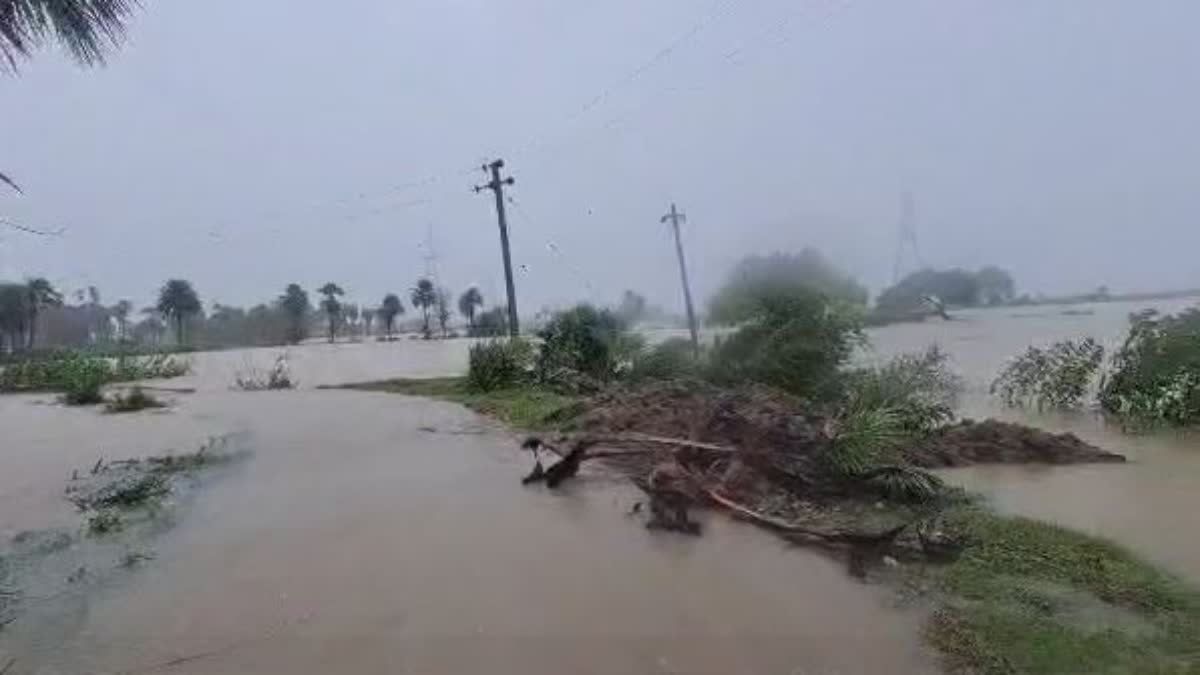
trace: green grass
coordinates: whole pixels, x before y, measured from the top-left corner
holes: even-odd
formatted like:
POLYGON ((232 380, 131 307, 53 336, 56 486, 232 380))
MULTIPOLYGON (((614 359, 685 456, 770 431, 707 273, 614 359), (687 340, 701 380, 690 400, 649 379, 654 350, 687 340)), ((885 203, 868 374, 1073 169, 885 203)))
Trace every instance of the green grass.
POLYGON ((927 639, 947 656, 950 669, 960 672, 1001 673, 1200 673, 1200 593, 1111 542, 1034 520, 996 515, 976 506, 965 506, 946 513, 946 528, 969 541, 958 560, 933 572, 944 600, 927 625, 927 639))
POLYGON ((532 386, 524 386, 500 389, 486 392, 474 392, 467 387, 464 378, 453 377, 449 378, 397 379, 347 385, 341 388, 370 391, 376 391, 434 398, 456 402, 477 412, 494 417, 512 426, 524 429, 543 429, 555 427, 577 414, 579 398, 532 386))

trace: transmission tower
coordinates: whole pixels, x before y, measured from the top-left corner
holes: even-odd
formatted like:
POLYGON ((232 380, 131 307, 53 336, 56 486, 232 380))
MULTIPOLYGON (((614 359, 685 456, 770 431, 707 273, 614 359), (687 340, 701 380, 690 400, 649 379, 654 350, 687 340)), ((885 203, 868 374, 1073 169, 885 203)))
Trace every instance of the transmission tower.
POLYGON ((906 268, 905 264, 906 250, 911 256, 911 264, 918 269, 924 266, 919 251, 917 238, 915 208, 911 192, 906 190, 902 196, 901 214, 898 229, 899 234, 895 256, 893 276, 893 284, 898 282, 906 268))

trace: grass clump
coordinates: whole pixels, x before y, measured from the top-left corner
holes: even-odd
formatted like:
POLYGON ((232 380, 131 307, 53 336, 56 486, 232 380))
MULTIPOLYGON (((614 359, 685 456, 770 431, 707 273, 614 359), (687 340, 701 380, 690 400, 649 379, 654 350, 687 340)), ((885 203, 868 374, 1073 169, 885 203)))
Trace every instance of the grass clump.
POLYGON ((164 408, 165 404, 150 394, 146 393, 142 388, 134 386, 125 394, 116 394, 109 398, 106 404, 106 411, 110 413, 125 413, 157 408, 164 408))
POLYGON ((471 390, 477 392, 489 392, 497 389, 513 387, 527 380, 534 355, 534 347, 527 341, 520 338, 491 340, 471 345, 469 352, 469 367, 465 385, 471 390))
POLYGON ((958 560, 933 572, 945 602, 932 616, 926 632, 931 643, 945 654, 955 671, 990 673, 1063 673, 1194 672, 1200 655, 1200 594, 1111 542, 1026 518, 998 516, 972 504, 944 512, 944 527, 966 542, 958 560))
POLYGON ((456 402, 477 412, 492 416, 512 426, 525 429, 544 429, 558 426, 578 413, 579 397, 562 393, 548 388, 530 385, 500 389, 484 392, 473 390, 469 387, 465 378, 396 379, 349 385, 340 388, 369 391, 376 391, 434 398, 456 402))
POLYGON ((1200 308, 1192 308, 1175 315, 1161 316, 1152 310, 1132 315, 1130 330, 1123 344, 1113 357, 1110 372, 1101 384, 1099 399, 1102 407, 1107 411, 1135 421, 1183 426, 1200 423, 1200 308))
POLYGON ((991 386, 991 392, 999 397, 1009 406, 1035 406, 1039 409, 1073 409, 1079 407, 1087 394, 1091 383, 1103 361, 1104 347, 1090 337, 1079 340, 1065 340, 1057 342, 1047 348, 1031 347, 1008 363, 991 386))
POLYGON ((119 513, 111 509, 103 509, 91 515, 87 521, 87 529, 90 534, 99 536, 120 531, 124 528, 124 522, 119 513))
POLYGON ((287 353, 283 352, 277 356, 270 370, 264 372, 255 367, 247 358, 242 367, 235 375, 234 388, 245 391, 286 390, 295 388, 297 384, 291 376, 287 353))

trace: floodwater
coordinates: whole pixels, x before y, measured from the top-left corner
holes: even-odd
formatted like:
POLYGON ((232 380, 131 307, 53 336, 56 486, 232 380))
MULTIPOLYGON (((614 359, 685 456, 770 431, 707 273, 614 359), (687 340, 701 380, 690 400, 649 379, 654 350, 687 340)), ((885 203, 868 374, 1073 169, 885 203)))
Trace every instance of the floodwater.
POLYGON ((156 559, 63 605, 69 615, 43 628, 15 625, 0 634, 0 663, 17 658, 11 673, 194 673, 781 673, 935 672, 934 660, 919 643, 920 614, 890 608, 886 592, 853 581, 838 562, 808 550, 794 549, 756 528, 713 517, 703 538, 649 532, 625 513, 638 496, 631 487, 608 480, 579 481, 561 494, 520 487, 518 479, 529 467, 510 434, 452 404, 386 394, 312 389, 314 385, 401 375, 447 375, 465 367, 464 343, 308 345, 290 350, 290 363, 302 389, 282 392, 233 392, 228 385, 247 360, 264 370, 278 350, 195 354, 195 374, 163 384, 197 389, 178 396, 171 412, 116 416, 48 404, 48 396, 0 396, 3 466, 0 476, 0 530, 5 532, 79 522, 61 497, 70 469, 90 467, 100 455, 111 458, 193 449, 208 434, 236 433, 254 454, 197 494, 175 528, 151 543, 156 559))
MULTIPOLYGON (((298 391, 246 393, 228 389, 238 371, 269 368, 280 349, 193 354, 194 374, 161 384, 197 390, 177 396, 170 412, 117 416, 53 405, 47 396, 0 396, 0 536, 24 529, 79 523, 60 492, 71 470, 109 459, 194 449, 207 435, 238 433, 254 454, 201 492, 173 530, 152 543, 157 558, 119 580, 95 588, 40 640, 19 629, 0 632, 0 661, 18 659, 10 673, 205 673, 779 673, 936 672, 935 661, 919 643, 919 612, 892 609, 885 591, 852 581, 839 563, 809 550, 795 549, 754 528, 713 516, 702 539, 649 533, 624 513, 638 496, 630 487, 607 480, 579 481, 561 494, 520 487, 517 478, 529 468, 509 433, 454 405, 386 394, 314 389, 316 385, 390 377, 451 375, 466 368, 466 341, 312 345, 288 350, 298 391)), ((997 408, 986 395, 987 384, 1006 359, 1031 344, 1090 335, 1113 345, 1123 335, 1126 315, 1144 305, 1075 306, 963 312, 956 321, 890 326, 872 331, 873 358, 940 344, 967 381, 963 414, 1003 416, 1078 435, 1131 458, 1128 465, 1061 467, 979 467, 948 472, 948 478, 991 496, 999 508, 1107 535, 1200 584, 1200 541, 1191 535, 1200 502, 1200 447, 1194 438, 1171 434, 1128 437, 1090 415, 1024 416, 997 408)))
POLYGON ((873 357, 883 358, 900 352, 919 350, 934 342, 948 352, 966 384, 960 412, 969 418, 995 417, 1057 431, 1069 431, 1102 448, 1126 455, 1130 461, 1123 465, 1084 465, 1067 467, 1023 466, 978 466, 944 472, 945 478, 988 496, 1000 510, 1051 521, 1086 532, 1106 536, 1138 551, 1141 555, 1200 585, 1200 538, 1194 536, 1196 514, 1200 512, 1200 435, 1170 431, 1139 435, 1126 434, 1094 413, 1044 414, 1006 410, 988 395, 988 386, 1007 360, 1032 344, 1043 345, 1066 338, 1093 337, 1110 349, 1119 346, 1126 333, 1129 313, 1153 307, 1170 313, 1196 304, 1196 299, 1164 302, 1103 303, 1065 307, 1051 306, 958 312, 955 320, 886 326, 872 331, 873 357))

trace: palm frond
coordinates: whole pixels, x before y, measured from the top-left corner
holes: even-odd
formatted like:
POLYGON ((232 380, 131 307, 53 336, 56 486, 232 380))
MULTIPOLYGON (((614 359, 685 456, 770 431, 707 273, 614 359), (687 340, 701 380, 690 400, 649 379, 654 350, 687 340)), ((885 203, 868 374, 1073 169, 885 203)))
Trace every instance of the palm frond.
POLYGON ((9 186, 19 194, 23 194, 23 192, 17 183, 16 183, 9 177, 2 172, 0 172, 0 182, 7 184, 9 186))
POLYGON ((120 43, 124 35, 125 23, 136 7, 135 0, 0 0, 0 56, 10 69, 16 70, 18 57, 28 57, 32 50, 54 39, 64 46, 79 63, 86 65, 102 63, 107 49, 120 43))
POLYGON ((880 454, 904 437, 901 419, 895 410, 883 407, 875 408, 858 408, 848 411, 838 422, 838 427, 827 456, 831 469, 842 477, 851 478, 862 476, 879 463, 880 454))
POLYGON ((938 497, 943 491, 944 483, 938 476, 916 468, 904 466, 884 466, 871 471, 865 481, 877 489, 886 498, 894 501, 917 502, 928 502, 938 497))

